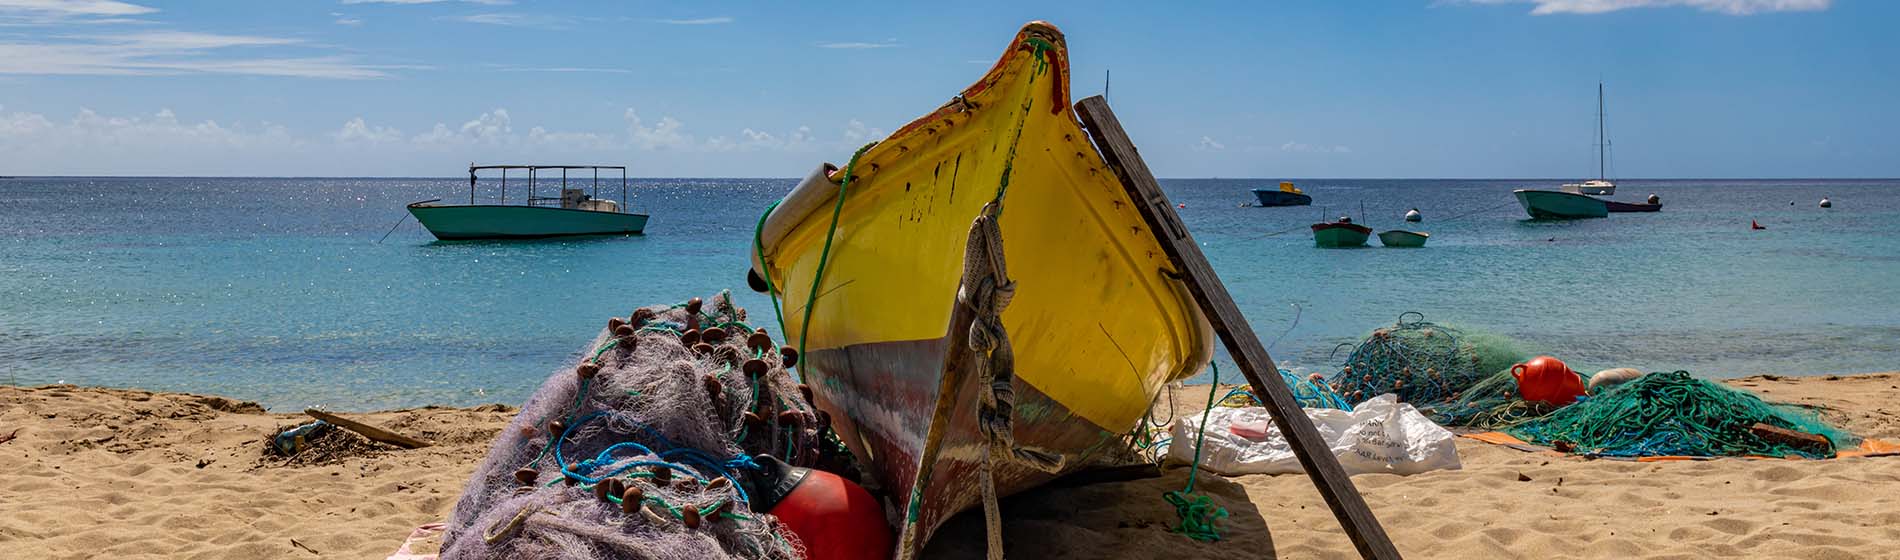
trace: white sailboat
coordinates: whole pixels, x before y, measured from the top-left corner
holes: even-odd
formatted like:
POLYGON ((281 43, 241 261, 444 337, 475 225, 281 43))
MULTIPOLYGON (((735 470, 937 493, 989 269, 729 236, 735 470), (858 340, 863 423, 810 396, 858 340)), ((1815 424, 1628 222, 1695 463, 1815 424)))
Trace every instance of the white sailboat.
POLYGON ((1582 183, 1562 184, 1561 190, 1568 193, 1588 195, 1613 195, 1616 187, 1614 183, 1608 180, 1605 173, 1605 153, 1609 142, 1605 131, 1604 120, 1603 84, 1599 82, 1598 109, 1598 121, 1597 140, 1599 167, 1599 177, 1594 180, 1589 180, 1582 183))

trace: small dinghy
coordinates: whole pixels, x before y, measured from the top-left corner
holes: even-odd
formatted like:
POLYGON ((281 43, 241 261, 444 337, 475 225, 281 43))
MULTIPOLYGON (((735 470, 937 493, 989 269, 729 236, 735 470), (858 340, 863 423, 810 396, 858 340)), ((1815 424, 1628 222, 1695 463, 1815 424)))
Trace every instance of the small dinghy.
POLYGON ((1429 238, 1429 234, 1424 232, 1416 232, 1401 230, 1388 230, 1378 234, 1381 244, 1386 247, 1397 247, 1416 248, 1423 247, 1429 238))

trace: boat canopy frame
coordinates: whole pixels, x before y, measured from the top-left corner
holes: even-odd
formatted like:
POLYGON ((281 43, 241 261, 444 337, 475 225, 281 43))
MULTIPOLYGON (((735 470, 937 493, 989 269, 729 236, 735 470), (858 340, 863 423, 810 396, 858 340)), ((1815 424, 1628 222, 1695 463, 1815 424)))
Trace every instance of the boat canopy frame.
POLYGON ((477 180, 477 170, 501 170, 499 204, 506 204, 507 171, 511 169, 526 169, 529 173, 529 192, 526 205, 533 206, 539 201, 560 201, 562 197, 535 197, 538 170, 558 168, 561 172, 561 185, 564 191, 567 186, 567 171, 571 169, 592 170, 592 185, 590 198, 598 199, 600 180, 599 170, 620 170, 622 193, 620 204, 621 212, 630 213, 629 197, 629 184, 626 166, 572 165, 476 165, 472 164, 468 167, 469 179, 469 205, 475 205, 475 191, 477 180))

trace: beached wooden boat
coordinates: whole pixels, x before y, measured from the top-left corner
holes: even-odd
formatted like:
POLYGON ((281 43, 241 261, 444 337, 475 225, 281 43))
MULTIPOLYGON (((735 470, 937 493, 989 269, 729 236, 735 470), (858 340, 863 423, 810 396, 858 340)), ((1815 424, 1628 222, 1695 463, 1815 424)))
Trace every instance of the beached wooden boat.
POLYGON ((1377 234, 1383 247, 1400 247, 1413 248, 1425 246, 1429 237, 1429 233, 1400 230, 1389 230, 1377 234))
POLYGON ((1310 205, 1312 201, 1311 197, 1296 187, 1290 182, 1281 182, 1277 190, 1263 189, 1252 189, 1252 193, 1256 196, 1261 206, 1266 207, 1289 206, 1310 205))
POLYGON ((1372 231, 1370 227, 1351 223, 1349 219, 1343 217, 1338 221, 1313 224, 1310 228, 1314 231, 1315 244, 1319 247, 1357 247, 1365 245, 1372 231))
POLYGON ((649 216, 626 211, 627 183, 626 168, 619 166, 600 166, 470 165, 469 170, 469 204, 439 204, 439 199, 408 204, 408 211, 439 240, 501 239, 526 239, 582 235, 641 234, 649 216), (495 204, 476 204, 477 170, 501 170, 500 192, 495 204), (512 169, 529 171, 528 191, 521 204, 507 205, 507 172, 512 169), (621 174, 622 197, 620 201, 595 198, 599 193, 599 170, 619 170, 621 174), (561 186, 557 197, 537 196, 537 172, 556 168, 561 171, 561 186), (592 194, 584 189, 568 187, 567 171, 571 169, 593 171, 592 194))
POLYGON ((1521 189, 1512 191, 1523 208, 1533 219, 1570 219, 1607 217, 1608 207, 1603 200, 1579 194, 1545 190, 1521 189))
POLYGON ((902 517, 899 557, 916 552, 947 517, 980 503, 979 470, 988 442, 976 427, 980 386, 968 370, 972 308, 957 301, 973 221, 996 201, 1008 277, 1015 282, 1014 296, 999 316, 1015 354, 1015 443, 1061 455, 1061 467, 1050 472, 1007 460, 994 465, 997 490, 1006 496, 1078 469, 1122 463, 1128 458, 1125 441, 1165 383, 1191 376, 1208 362, 1214 335, 1156 236, 1084 130, 1070 104, 1069 57, 1062 34, 1051 24, 1034 22, 1024 26, 989 72, 949 102, 854 156, 844 169, 825 165, 799 183, 760 221, 753 258, 754 285, 768 285, 782 301, 785 337, 806 349, 800 368, 819 408, 830 413, 834 428, 864 463, 902 517))

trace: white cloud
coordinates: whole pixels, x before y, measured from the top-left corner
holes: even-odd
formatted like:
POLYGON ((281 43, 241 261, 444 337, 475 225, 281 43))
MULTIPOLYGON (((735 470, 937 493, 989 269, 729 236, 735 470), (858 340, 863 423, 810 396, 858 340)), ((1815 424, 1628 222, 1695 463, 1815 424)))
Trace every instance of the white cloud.
POLYGON ((526 126, 506 108, 491 109, 457 124, 437 123, 414 135, 364 116, 349 117, 337 127, 298 135, 275 123, 226 123, 210 119, 186 120, 167 109, 143 115, 110 116, 84 108, 67 121, 0 107, 0 167, 17 174, 355 175, 436 173, 473 159, 624 160, 629 157, 678 172, 689 169, 747 173, 792 173, 821 157, 845 155, 868 139, 882 137, 882 132, 852 120, 835 136, 819 139, 807 125, 780 133, 749 126, 732 135, 695 137, 684 123, 668 115, 650 120, 629 107, 622 112, 624 128, 617 130, 559 130, 540 125, 526 126), (756 152, 741 165, 721 153, 756 152))
POLYGON ((515 27, 532 27, 552 29, 558 29, 572 22, 571 18, 544 14, 516 13, 484 13, 469 15, 444 17, 439 19, 458 22, 515 27))
POLYGON ((399 130, 389 127, 373 127, 367 124, 361 116, 349 119, 340 130, 333 135, 339 142, 348 143, 386 144, 400 141, 404 138, 399 130))
POLYGON ((1815 11, 1826 10, 1831 6, 1832 0, 1463 0, 1468 3, 1487 4, 1501 4, 1526 3, 1535 5, 1530 13, 1538 15, 1561 14, 1599 14, 1634 8, 1689 7, 1703 11, 1734 15, 1749 15, 1760 13, 1794 11, 1815 11))
POLYGON ((1219 151, 1224 150, 1226 146, 1208 136, 1202 136, 1199 141, 1191 148, 1197 151, 1219 151))
POLYGON ((110 0, 0 0, 0 12, 24 12, 37 13, 52 16, 125 16, 146 14, 159 11, 155 8, 110 0))
POLYGON ((893 48, 901 46, 894 41, 889 41, 880 43, 864 42, 839 42, 819 43, 817 47, 828 49, 872 49, 893 48))
POLYGON ((154 31, 128 34, 60 37, 56 40, 40 42, 0 42, 0 74, 81 75, 146 75, 212 73, 343 79, 362 79, 386 77, 385 67, 360 64, 341 56, 263 56, 227 57, 228 52, 263 48, 300 46, 300 39, 174 31, 154 31))
POLYGON ((80 24, 145 23, 141 20, 125 17, 155 13, 157 9, 141 5, 109 0, 0 0, 0 26, 35 26, 80 24))
POLYGON ((358 17, 352 16, 338 12, 331 12, 330 15, 336 18, 333 22, 338 25, 353 26, 363 26, 364 20, 358 17))
POLYGON ((735 22, 734 18, 726 16, 683 19, 665 19, 657 20, 658 22, 673 25, 708 25, 725 24, 735 22))

